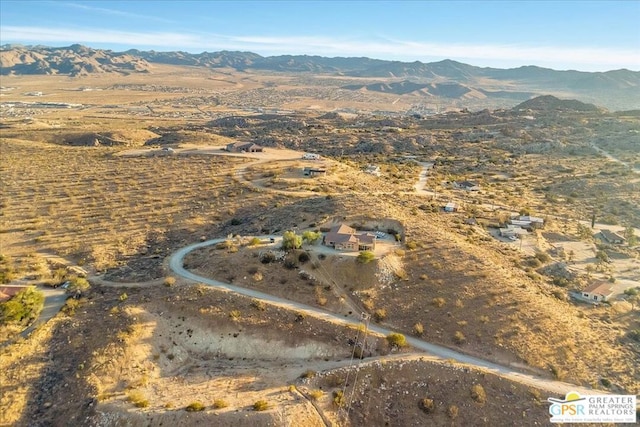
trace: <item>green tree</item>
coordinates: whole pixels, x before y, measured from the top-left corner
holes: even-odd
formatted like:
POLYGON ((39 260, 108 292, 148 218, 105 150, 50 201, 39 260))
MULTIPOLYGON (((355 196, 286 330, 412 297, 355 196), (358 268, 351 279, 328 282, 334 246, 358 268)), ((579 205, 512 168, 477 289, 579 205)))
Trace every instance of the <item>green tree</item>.
POLYGON ((2 323, 19 323, 24 321, 28 322, 36 318, 42 309, 44 304, 44 295, 33 286, 31 286, 15 294, 10 300, 0 304, 0 316, 2 323))
POLYGON ((86 278, 78 277, 76 276, 71 279, 69 287, 69 292, 80 293, 84 292, 90 288, 90 284, 86 278))
POLYGON ((366 264, 370 262, 375 259, 375 255, 373 252, 369 251, 362 251, 356 258, 359 263, 366 264))
POLYGON ((302 240, 307 243, 309 244, 313 244, 317 242, 321 237, 321 233, 319 232, 310 231, 306 231, 302 233, 302 240))
POLYGON ((287 231, 283 233, 282 249, 287 250, 299 249, 302 245, 302 237, 298 235, 292 231, 287 231))

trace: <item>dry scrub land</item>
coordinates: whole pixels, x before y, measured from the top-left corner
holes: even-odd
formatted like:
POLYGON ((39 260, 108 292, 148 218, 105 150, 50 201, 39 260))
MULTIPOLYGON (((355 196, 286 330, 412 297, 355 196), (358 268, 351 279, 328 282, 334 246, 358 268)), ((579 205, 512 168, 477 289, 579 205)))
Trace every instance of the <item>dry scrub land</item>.
MULTIPOLYGON (((358 374, 350 367, 354 347, 349 341, 360 332, 190 283, 165 284, 165 258, 174 251, 198 240, 239 235, 248 238, 192 253, 185 266, 201 274, 345 314, 361 309, 384 325, 425 340, 546 377, 615 392, 636 392, 640 387, 639 344, 632 333, 640 328, 638 310, 623 300, 596 308, 567 301, 567 287, 560 287, 540 268, 565 261, 553 247, 563 239, 579 241, 576 220, 588 220, 595 209, 598 220, 639 227, 638 175, 628 166, 604 159, 591 145, 596 144, 630 165, 638 159, 629 138, 640 124, 636 115, 498 110, 474 113, 457 112, 425 118, 323 113, 337 105, 375 109, 387 98, 365 92, 345 101, 338 97, 310 111, 302 111, 313 99, 288 93, 301 82, 278 75, 185 75, 169 66, 164 70, 176 83, 170 87, 141 76, 71 79, 56 77, 8 77, 2 102, 24 100, 24 92, 55 86, 46 100, 83 104, 83 108, 14 108, 3 115, 0 141, 2 192, 0 225, 1 253, 13 257, 18 275, 26 274, 19 264, 39 264, 45 254, 54 253, 126 287, 116 288, 97 280, 81 300, 24 341, 0 350, 0 425, 47 425, 65 422, 93 425, 142 425, 215 423, 219 425, 399 425, 491 425, 547 423, 546 391, 533 390, 480 371, 391 349, 383 338, 372 335, 358 374), (359 265, 354 258, 332 254, 321 257, 309 247, 310 260, 264 264, 258 258, 263 247, 247 246, 250 236, 321 228, 333 220, 361 227, 396 228, 402 238, 399 247, 374 262, 359 265), (549 227, 528 237, 530 253, 493 238, 488 231, 506 214, 523 209, 547 218, 549 227), (322 153, 323 163, 213 155, 194 146, 222 145, 234 140, 253 141, 276 153, 279 148, 322 153), (424 193, 412 191, 421 169, 414 161, 433 162, 424 193), (298 112, 250 115, 240 104, 294 109, 298 112), (477 180, 482 188, 478 194, 452 189, 452 180, 477 180), (304 177, 303 166, 326 165, 327 176, 304 177), (460 202, 463 211, 448 216, 439 209, 451 199, 460 202), (361 173, 368 163, 381 166, 381 177, 361 173), (143 156, 121 156, 124 146, 143 149, 143 156), (184 409, 197 401, 204 405, 203 412, 184 409), (253 409, 259 400, 267 401, 266 411, 253 409), (173 156, 153 147, 175 147, 173 156), (464 223, 471 215, 478 219, 478 225, 464 223), (101 90, 70 90, 83 86, 101 90)), ((576 253, 576 287, 583 286, 593 277, 638 280, 635 248, 607 248, 625 258, 629 270, 586 271, 591 249, 576 253)), ((43 261, 30 281, 52 281, 57 266, 43 261)))

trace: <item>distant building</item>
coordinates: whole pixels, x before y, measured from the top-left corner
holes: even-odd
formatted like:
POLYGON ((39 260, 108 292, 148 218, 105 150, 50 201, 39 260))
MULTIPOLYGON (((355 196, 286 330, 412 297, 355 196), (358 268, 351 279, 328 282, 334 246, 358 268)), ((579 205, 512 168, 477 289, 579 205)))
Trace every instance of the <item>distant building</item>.
POLYGON ((302 155, 302 159, 305 160, 320 160, 321 158, 321 156, 319 154, 315 153, 305 153, 302 155))
POLYGON ((624 244, 626 240, 625 238, 616 233, 609 230, 604 229, 595 235, 598 237, 602 240, 608 243, 613 244, 624 244))
POLYGON ((303 175, 313 177, 322 175, 326 175, 326 169, 322 168, 303 167, 303 175))
POLYGON ((371 251, 375 250, 376 239, 376 235, 368 232, 358 233, 355 229, 344 224, 341 224, 334 227, 324 236, 323 241, 324 244, 332 247, 337 250, 354 252, 352 251, 362 251, 367 250, 371 251))
POLYGON ((254 143, 240 142, 237 142, 226 145, 226 151, 231 152, 263 152, 264 148, 259 145, 254 143))
POLYGON ((458 211, 458 205, 454 202, 448 202, 444 207, 444 211, 447 212, 454 212, 458 211))
POLYGON ((596 282, 583 290, 581 294, 582 297, 590 301, 597 302, 602 302, 607 301, 609 297, 613 294, 612 285, 606 282, 596 282))
POLYGON ((461 189, 468 191, 478 191, 481 189, 480 188, 479 184, 472 181, 466 181, 458 182, 454 181, 453 184, 454 188, 461 189))
POLYGON ((499 229, 499 235, 503 237, 509 237, 521 235, 526 235, 527 231, 521 227, 510 224, 507 227, 499 229))

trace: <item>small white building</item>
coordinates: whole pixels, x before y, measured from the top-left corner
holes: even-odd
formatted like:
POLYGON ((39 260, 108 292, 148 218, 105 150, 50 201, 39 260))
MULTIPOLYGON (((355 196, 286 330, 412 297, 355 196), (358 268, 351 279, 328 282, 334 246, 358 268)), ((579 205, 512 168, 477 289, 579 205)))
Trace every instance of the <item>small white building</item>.
POLYGON ((376 165, 367 165, 365 168, 364 172, 368 174, 369 174, 380 177, 379 176, 381 175, 380 167, 376 165))
POLYGON ((302 159, 305 160, 320 160, 321 156, 319 154, 315 153, 305 153, 302 155, 302 159))
POLYGON ((609 297, 613 294, 612 285, 606 282, 597 282, 582 290, 581 296, 586 299, 593 302, 602 302, 607 301, 609 297))
POLYGON ((499 235, 502 237, 509 237, 522 235, 526 235, 527 231, 520 227, 509 224, 507 227, 499 229, 499 235))
POLYGON ((444 211, 447 212, 454 212, 458 211, 458 205, 454 202, 448 202, 444 207, 444 211))

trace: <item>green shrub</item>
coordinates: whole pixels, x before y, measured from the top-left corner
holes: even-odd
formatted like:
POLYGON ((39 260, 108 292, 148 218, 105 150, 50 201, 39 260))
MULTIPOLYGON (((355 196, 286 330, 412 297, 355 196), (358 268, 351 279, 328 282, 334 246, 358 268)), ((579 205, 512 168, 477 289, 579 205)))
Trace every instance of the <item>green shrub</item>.
POLYGON ((264 411, 268 409, 269 409, 269 403, 265 400, 259 400, 254 403, 253 408, 256 411, 264 411))
POLYGON ((373 252, 369 251, 364 251, 360 252, 356 259, 359 263, 366 264, 374 260, 375 259, 375 255, 373 252))
POLYGON ((298 260, 300 263, 304 263, 310 260, 310 257, 308 253, 306 252, 301 252, 298 256, 298 260))
POLYGON ((332 398, 333 405, 339 408, 344 407, 346 403, 346 400, 344 394, 342 390, 338 390, 333 392, 333 400, 332 398))
POLYGON ((197 412, 202 411, 205 409, 205 405, 201 402, 199 401, 195 401, 191 403, 185 408, 186 411, 191 412, 197 412))
POLYGON ((313 370, 307 370, 300 375, 300 378, 304 378, 304 379, 308 378, 312 378, 316 376, 317 372, 313 370))
POLYGON ((283 233, 282 246, 282 250, 292 250, 300 248, 302 245, 302 237, 298 235, 292 231, 287 231, 283 233))
POLYGON ((324 393, 322 390, 316 389, 309 392, 309 397, 310 395, 311 399, 315 401, 321 398, 324 394, 324 393))
POLYGON ((163 284, 168 287, 171 287, 175 285, 176 281, 177 280, 173 277, 169 276, 165 278, 163 284))
POLYGON ((10 299, 0 304, 0 320, 4 323, 27 323, 34 319, 38 316, 44 305, 44 294, 36 289, 35 286, 31 286, 18 292, 10 299))
POLYGON ((248 246, 256 246, 262 243, 261 239, 257 237, 254 237, 249 241, 248 246))
POLYGON ((144 408, 149 406, 149 402, 145 397, 143 393, 137 390, 132 390, 127 393, 127 400, 131 402, 135 406, 139 408, 144 408))
POLYGON ((213 401, 213 405, 212 405, 214 409, 220 409, 225 408, 229 405, 228 404, 225 400, 221 399, 217 399, 213 401))
POLYGON ((397 333, 390 333, 390 334, 386 336, 386 339, 389 344, 389 345, 394 346, 400 348, 407 346, 406 338, 403 334, 397 333))
POLYGON ((303 241, 308 242, 306 243, 312 244, 316 243, 322 236, 321 232, 306 231, 302 233, 302 237, 303 241))

